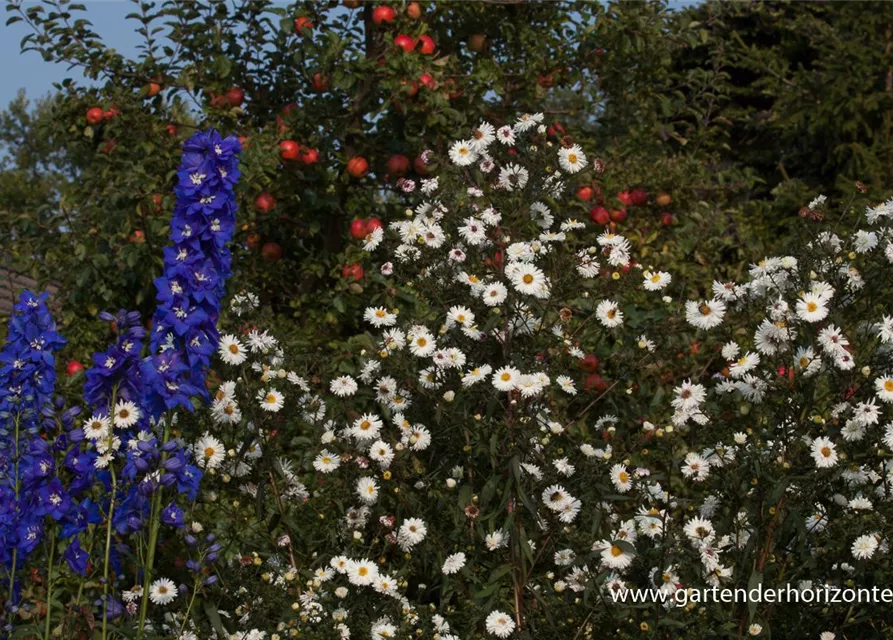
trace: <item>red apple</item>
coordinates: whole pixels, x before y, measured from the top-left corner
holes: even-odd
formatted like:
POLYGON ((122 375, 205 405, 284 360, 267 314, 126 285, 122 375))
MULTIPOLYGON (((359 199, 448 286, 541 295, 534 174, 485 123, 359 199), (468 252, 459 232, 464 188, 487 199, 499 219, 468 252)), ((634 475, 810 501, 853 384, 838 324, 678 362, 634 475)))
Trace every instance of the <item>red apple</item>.
POLYGON ((84 366, 81 362, 76 360, 72 360, 67 364, 66 369, 66 374, 70 377, 75 375, 85 370, 84 366))
POLYGON ((349 160, 346 168, 349 175, 354 178, 361 178, 367 174, 369 167, 368 161, 364 158, 360 156, 356 156, 349 160))
POLYGON ((663 211, 660 215, 661 223, 665 226, 671 226, 673 223, 673 214, 668 211, 663 211))
POLYGON ((294 161, 299 159, 300 146, 294 140, 284 140, 279 143, 280 156, 283 161, 294 161))
POLYGON ((417 45, 419 46, 419 50, 421 54, 426 55, 430 55, 434 53, 436 48, 435 41, 431 37, 426 35, 421 35, 418 39, 417 45))
POLYGON ((133 233, 129 238, 129 242, 136 244, 141 244, 145 243, 145 236, 142 230, 137 229, 133 233))
POLYGON ((411 37, 404 34, 400 34, 394 38, 394 44, 396 48, 401 49, 405 52, 409 53, 413 51, 415 47, 415 41, 411 37))
POLYGON ((622 191, 617 193, 617 197, 620 202, 626 206, 632 206, 632 199, 630 191, 622 191))
POLYGON ((161 85, 156 82, 150 82, 146 87, 145 91, 148 97, 153 97, 157 95, 161 90, 161 85))
POLYGON ((315 92, 323 92, 327 90, 329 85, 329 81, 328 77, 318 72, 313 74, 312 81, 312 86, 315 92))
POLYGON ((176 125, 174 124, 168 124, 167 123, 166 128, 168 135, 172 136, 176 136, 178 131, 176 125))
POLYGON ((277 205, 276 200, 269 192, 263 192, 258 195, 255 201, 255 206, 257 210, 263 213, 268 213, 276 208, 277 205))
POLYGON ((86 114, 86 118, 87 122, 91 125, 96 125, 103 121, 103 110, 98 107, 94 107, 87 110, 86 114))
POLYGON ((313 24, 311 20, 304 16, 302 16, 295 19, 295 32, 299 35, 305 35, 305 32, 310 32, 313 28, 313 24))
POLYGON ((379 25, 386 23, 390 23, 394 21, 396 17, 396 12, 392 7, 385 5, 380 5, 373 10, 372 15, 373 24, 379 25))
POLYGON ((375 217, 370 217, 366 222, 366 233, 369 234, 378 229, 384 226, 380 219, 375 217))
POLYGON ((422 10, 420 4, 417 2, 412 2, 407 5, 406 12, 408 16, 412 19, 417 20, 422 16, 422 10))
POLYGON ((406 175, 410 171, 411 163, 407 156, 398 154, 390 157, 387 163, 386 174, 391 177, 401 177, 406 175))
POLYGON ((584 387, 586 391, 592 391, 598 393, 604 392, 607 388, 607 383, 602 377, 602 376, 596 373, 592 373, 587 376, 584 383, 584 387))
POLYGON ((245 96, 244 90, 236 86, 233 86, 228 90, 226 95, 226 99, 230 106, 235 107, 241 106, 244 100, 245 96))
POLYGON ((672 197, 668 194, 661 192, 655 199, 655 203, 660 207, 665 207, 669 205, 672 201, 672 197))
POLYGON ((610 220, 615 223, 620 223, 624 221, 627 215, 627 211, 624 207, 619 209, 615 209, 610 211, 610 220))
POLYGON ((364 269, 358 262, 343 266, 341 274, 343 278, 349 279, 353 279, 354 282, 358 282, 364 278, 364 269))
POLYGON ((261 249, 261 257, 267 262, 274 263, 281 259, 283 254, 282 248, 278 243, 272 242, 266 242, 261 249))
POLYGON ((428 89, 432 90, 436 87, 434 77, 427 73, 423 73, 419 78, 419 82, 428 89))
POLYGON ((585 185, 579 188, 576 193, 577 197, 584 201, 589 201, 594 197, 595 193, 591 186, 585 185))
POLYGON ((260 244, 260 238, 259 234, 255 233, 250 233, 246 239, 246 244, 249 250, 256 250, 260 244))
POLYGON ((313 148, 302 148, 300 155, 300 160, 304 165, 309 166, 315 164, 319 161, 319 153, 317 149, 313 148))
POLYGON ((428 166, 423 159, 419 156, 413 160, 413 168, 416 173, 422 176, 428 175, 429 171, 428 166))
POLYGON ((361 240, 365 238, 367 234, 367 224, 365 220, 359 218, 352 220, 350 227, 350 233, 353 238, 357 240, 361 240))
POLYGON ((630 198, 632 206, 644 206, 648 201, 648 193, 644 190, 640 188, 635 188, 630 194, 630 198))
POLYGON ((410 81, 405 79, 401 79, 400 82, 401 87, 403 87, 408 97, 413 97, 418 94, 419 87, 419 83, 416 81, 410 81))
POLYGON ((580 359, 579 364, 580 368, 585 372, 589 373, 593 373, 597 370, 599 365, 599 361, 597 357, 593 354, 587 354, 584 358, 580 359))
POLYGON ((605 226, 610 222, 610 215, 608 211, 605 207, 597 206, 590 209, 590 216, 593 222, 605 226))

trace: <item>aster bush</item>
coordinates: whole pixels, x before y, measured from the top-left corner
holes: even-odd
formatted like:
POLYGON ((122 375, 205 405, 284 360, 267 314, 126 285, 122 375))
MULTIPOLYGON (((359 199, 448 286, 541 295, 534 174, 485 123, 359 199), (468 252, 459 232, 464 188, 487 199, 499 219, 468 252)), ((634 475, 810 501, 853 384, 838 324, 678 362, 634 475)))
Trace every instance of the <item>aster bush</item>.
POLYGON ((358 244, 380 265, 375 279, 392 297, 363 313, 370 331, 351 340, 357 358, 337 361, 337 373, 319 377, 320 363, 290 357, 288 346, 256 326, 258 300, 250 292, 234 298, 231 333, 221 338, 218 397, 209 412, 216 429, 196 437, 196 454, 212 472, 209 498, 225 510, 237 553, 229 568, 242 586, 228 593, 247 633, 309 638, 388 637, 478 638, 675 637, 680 632, 704 638, 761 635, 826 638, 885 626, 882 604, 825 604, 816 617, 791 604, 688 602, 689 590, 720 587, 882 586, 886 543, 885 519, 891 428, 882 426, 891 394, 891 322, 881 294, 893 255, 892 202, 865 209, 851 201, 834 212, 822 196, 802 209, 803 233, 788 255, 759 260, 745 282, 717 282, 706 292, 673 279, 673 265, 637 263, 627 239, 609 230, 599 234, 566 214, 563 196, 578 181, 599 180, 602 164, 568 139, 551 144, 534 113, 501 130, 484 123, 436 157, 444 168, 412 191, 405 219, 372 232, 358 244), (666 604, 622 602, 629 589, 651 589, 667 598, 666 604))

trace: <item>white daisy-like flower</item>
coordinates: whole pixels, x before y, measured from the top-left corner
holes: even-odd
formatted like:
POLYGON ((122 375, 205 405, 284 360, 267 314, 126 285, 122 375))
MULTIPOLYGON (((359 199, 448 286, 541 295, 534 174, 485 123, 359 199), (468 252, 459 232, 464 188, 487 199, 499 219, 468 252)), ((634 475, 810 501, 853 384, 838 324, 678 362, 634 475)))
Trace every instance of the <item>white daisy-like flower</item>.
POLYGON ((422 326, 416 326, 411 329, 407 336, 409 343, 410 352, 417 357, 430 357, 436 349, 437 345, 436 340, 429 330, 422 326))
POLYGON ((514 146, 516 138, 514 128, 508 125, 499 128, 496 133, 496 139, 502 144, 508 146, 514 146))
POLYGON ((117 402, 114 409, 114 427, 124 429, 132 426, 137 423, 140 418, 141 414, 139 407, 135 403, 128 401, 122 400, 117 402))
POLYGON ((525 188, 529 179, 529 173, 526 169, 516 164, 508 164, 500 170, 498 181, 498 185, 507 191, 522 190, 525 188))
POLYGON ((462 552, 458 552, 447 557, 442 567, 442 573, 445 575, 449 575, 457 573, 466 565, 466 555, 462 552))
POLYGON ((699 517, 695 517, 687 521, 683 529, 686 536, 693 541, 703 544, 708 544, 713 541, 715 534, 715 529, 710 521, 699 517))
POLYGON ((615 542, 604 540, 593 545, 593 550, 600 553, 601 561, 603 565, 611 569, 620 570, 627 568, 632 562, 635 556, 615 542))
POLYGON ((111 423, 109 416, 94 414, 90 419, 85 422, 83 428, 86 438, 93 440, 99 440, 107 437, 110 431, 111 423))
POLYGON ((722 323, 726 310, 726 305, 721 300, 714 298, 713 300, 697 302, 693 301, 688 301, 685 306, 686 312, 686 320, 691 324, 697 328, 708 330, 714 328, 722 323))
POLYGON ((548 283, 545 274, 538 268, 531 264, 515 264, 512 276, 512 285, 519 293, 541 297, 544 290, 548 292, 548 283))
POLYGON ((814 293, 804 293, 796 305, 796 311, 797 315, 800 319, 810 323, 822 321, 827 316, 829 311, 826 299, 814 293))
POLYGON ((478 156, 475 143, 471 140, 461 140, 454 143, 449 150, 449 156, 452 162, 459 166, 466 166, 472 164, 477 160, 478 156))
POLYGON ((561 375, 556 378, 556 382, 561 390, 570 395, 576 395, 577 393, 573 379, 567 376, 561 375))
POLYGON ((858 560, 864 560, 871 559, 879 547, 879 543, 877 538, 877 534, 867 534, 858 537, 853 543, 851 549, 854 558, 858 560))
POLYGON ((619 464, 614 464, 610 471, 610 475, 611 481, 615 488, 620 493, 626 493, 632 489, 632 478, 625 465, 619 464))
POLYGON ((424 540, 427 534, 427 528, 424 520, 417 518, 407 518, 398 530, 397 541, 403 551, 408 551, 424 540))
POLYGON ((893 403, 893 375, 886 375, 875 379, 875 387, 878 399, 885 403, 893 403))
POLYGON ((269 388, 271 389, 259 391, 257 396, 260 403, 261 408, 266 411, 275 413, 281 410, 284 405, 284 395, 276 389, 269 388))
POLYGON ((393 449, 389 444, 381 440, 377 440, 372 446, 369 452, 369 456, 373 461, 377 462, 382 469, 386 469, 389 467, 395 456, 393 449))
POLYGON ((497 390, 506 392, 513 391, 516 387, 520 379, 521 375, 519 371, 513 367, 505 366, 498 369, 493 373, 492 380, 493 385, 497 390))
POLYGON ((658 291, 663 289, 671 283, 672 277, 670 273, 659 271, 655 272, 645 271, 643 275, 644 279, 643 286, 647 291, 658 291))
POLYGON ((245 362, 248 356, 248 352, 246 348, 237 337, 231 334, 226 334, 220 337, 218 348, 218 353, 225 364, 237 366, 245 362))
POLYGON ((165 578, 161 578, 156 580, 150 585, 149 598, 155 605, 166 605, 173 601, 178 595, 178 589, 172 580, 165 578))
POLYGON ((868 253, 878 246, 878 237, 876 233, 872 231, 860 230, 854 235, 853 240, 854 250, 858 253, 868 253))
POLYGON ((447 314, 447 326, 450 327, 457 325, 464 327, 470 327, 474 325, 475 315, 466 307, 457 305, 450 308, 447 314))
POLYGON ((335 454, 324 449, 315 457, 313 464, 314 469, 321 473, 326 474, 336 470, 340 465, 340 458, 335 454))
POLYGON ((397 319, 397 315, 389 312, 384 307, 367 307, 364 312, 364 320, 376 328, 381 327, 386 327, 395 326, 397 319))
POLYGON ((517 131, 522 132, 526 131, 543 122, 544 116, 542 113, 535 113, 533 114, 525 113, 518 118, 514 126, 517 131))
POLYGON ((579 145, 574 145, 568 148, 563 148, 558 151, 559 165, 567 172, 573 174, 578 172, 587 166, 587 160, 585 155, 579 145))
POLYGON ((498 610, 493 610, 487 617, 485 621, 485 626, 488 633, 500 638, 507 638, 512 634, 516 627, 515 623, 508 614, 498 610))
POLYGON ((357 480, 356 487, 356 492, 362 502, 366 504, 373 504, 377 501, 379 494, 379 488, 377 483, 374 478, 368 477, 362 477, 357 480))
POLYGON ((480 296, 486 306, 493 307, 502 304, 506 299, 508 292, 507 288, 501 282, 495 282, 485 286, 481 291, 480 296))
POLYGON ((359 586, 368 586, 374 583, 379 574, 378 569, 374 562, 367 559, 362 559, 357 561, 347 560, 346 572, 350 583, 359 586))
POLYGON ((746 374, 753 370, 760 362, 760 358, 759 354, 751 352, 747 352, 730 365, 729 370, 729 374, 731 378, 736 379, 742 378, 746 374))
POLYGON ((830 439, 823 437, 815 439, 812 443, 811 448, 811 455, 815 463, 818 468, 828 468, 837 464, 838 460, 838 455, 836 451, 836 447, 830 439))
POLYGON ((335 378, 330 384, 330 391, 337 396, 342 397, 346 397, 354 395, 358 389, 358 383, 350 376, 346 375, 335 378))
POLYGON ((488 550, 493 551, 507 546, 508 542, 508 537, 502 529, 498 529, 485 537, 484 543, 488 550))
POLYGON ((623 312, 619 308, 616 302, 609 300, 603 300, 598 305, 596 309, 596 316, 601 324, 608 328, 613 328, 623 324, 623 312))
POLYGON ((483 153, 491 143, 496 140, 496 135, 494 126, 492 124, 485 122, 481 122, 472 134, 472 142, 477 152, 483 153))
POLYGON ((201 438, 195 443, 194 448, 195 458, 197 463, 201 468, 210 469, 215 469, 222 463, 225 458, 225 448, 222 443, 208 432, 205 432, 201 438))
POLYGON ((368 441, 378 439, 380 433, 383 425, 382 421, 376 414, 363 414, 353 422, 350 433, 353 437, 360 441, 368 441))
POLYGON ((542 496, 543 503, 552 511, 559 512, 575 499, 560 485, 553 485, 548 487, 543 491, 542 496))

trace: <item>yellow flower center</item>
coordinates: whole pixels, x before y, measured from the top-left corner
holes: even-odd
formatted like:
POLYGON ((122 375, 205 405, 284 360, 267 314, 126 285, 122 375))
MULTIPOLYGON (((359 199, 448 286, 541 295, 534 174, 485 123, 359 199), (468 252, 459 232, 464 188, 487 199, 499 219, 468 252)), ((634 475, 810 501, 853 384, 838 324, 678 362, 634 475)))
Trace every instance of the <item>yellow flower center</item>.
POLYGON ((228 349, 232 354, 236 354, 239 353, 239 349, 238 345, 234 344, 231 344, 228 349))

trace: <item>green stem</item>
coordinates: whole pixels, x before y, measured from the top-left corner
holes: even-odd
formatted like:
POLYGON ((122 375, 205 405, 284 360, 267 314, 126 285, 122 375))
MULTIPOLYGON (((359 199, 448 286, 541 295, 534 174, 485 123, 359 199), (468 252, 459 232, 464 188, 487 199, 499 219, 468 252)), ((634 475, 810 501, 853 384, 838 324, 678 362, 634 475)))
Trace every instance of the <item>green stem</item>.
POLYGON ((110 552, 112 533, 112 522, 114 511, 117 484, 115 471, 113 466, 110 465, 112 485, 111 495, 106 535, 106 543, 104 557, 104 581, 103 590, 104 594, 103 607, 102 632, 102 640, 106 640, 107 636, 107 611, 108 605, 110 552))
POLYGON ((178 638, 182 637, 193 605, 197 594, 200 581, 196 580, 193 587, 192 595, 177 636, 178 638))
MULTIPOLYGON (((14 421, 15 429, 14 445, 15 449, 14 482, 16 511, 18 508, 18 501, 20 489, 19 484, 19 435, 20 417, 17 413, 14 421)), ((10 571, 10 579, 8 596, 8 600, 12 601, 14 597, 14 580, 16 571, 17 559, 17 549, 14 547, 12 555, 12 563, 10 571)))
POLYGON ((50 536, 50 550, 47 571, 46 619, 45 624, 44 640, 50 640, 51 620, 51 606, 52 608, 51 600, 53 581, 53 564, 55 557, 55 531, 51 529, 50 536))
MULTIPOLYGON (((144 571, 143 589, 141 601, 139 623, 137 631, 137 640, 142 640, 144 631, 149 599, 149 593, 153 570, 155 553, 160 525, 160 510, 162 487, 159 483, 152 500, 150 527, 147 555, 144 571)), ((165 429, 162 441, 162 446, 168 442, 170 426, 169 428, 170 418, 165 423, 165 429)), ((167 454, 163 453, 161 459, 161 464, 166 460, 167 454)))

